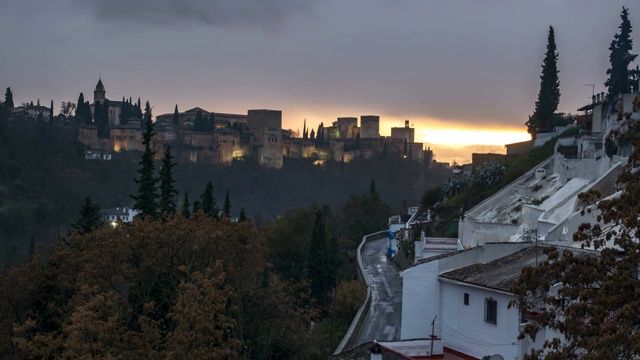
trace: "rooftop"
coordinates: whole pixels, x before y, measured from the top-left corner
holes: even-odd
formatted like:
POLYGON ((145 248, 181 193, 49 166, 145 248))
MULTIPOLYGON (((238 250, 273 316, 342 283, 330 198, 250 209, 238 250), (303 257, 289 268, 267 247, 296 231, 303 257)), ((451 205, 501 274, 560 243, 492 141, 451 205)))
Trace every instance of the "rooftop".
MULTIPOLYGON (((480 263, 460 268, 455 270, 440 274, 441 277, 483 287, 509 292, 512 286, 520 275, 521 271, 526 267, 534 267, 538 263, 547 260, 543 250, 549 246, 543 245, 531 245, 531 246, 507 256, 498 259, 484 264, 480 263)), ((580 257, 593 256, 598 253, 596 251, 565 247, 558 247, 573 252, 574 256, 580 257)))

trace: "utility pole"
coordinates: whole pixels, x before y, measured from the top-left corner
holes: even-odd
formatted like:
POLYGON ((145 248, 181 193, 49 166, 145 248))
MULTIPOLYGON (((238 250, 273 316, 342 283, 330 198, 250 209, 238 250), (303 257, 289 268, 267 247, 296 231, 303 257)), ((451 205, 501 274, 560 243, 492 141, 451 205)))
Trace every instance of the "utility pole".
POLYGON ((433 350, 434 340, 436 337, 434 333, 435 319, 436 321, 437 316, 438 315, 436 315, 433 320, 431 324, 432 326, 432 330, 430 338, 431 338, 431 345, 430 356, 434 355, 433 354, 433 350))

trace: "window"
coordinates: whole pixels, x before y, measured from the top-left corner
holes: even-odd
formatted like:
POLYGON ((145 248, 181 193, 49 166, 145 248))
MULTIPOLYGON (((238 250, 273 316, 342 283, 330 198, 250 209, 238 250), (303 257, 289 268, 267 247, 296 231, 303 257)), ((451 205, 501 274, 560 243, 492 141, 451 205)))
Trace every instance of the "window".
POLYGON ((484 317, 485 322, 491 323, 493 324, 497 324, 497 301, 492 298, 485 298, 485 319, 484 317))
POLYGON ((469 295, 468 293, 464 293, 464 305, 469 305, 469 295))

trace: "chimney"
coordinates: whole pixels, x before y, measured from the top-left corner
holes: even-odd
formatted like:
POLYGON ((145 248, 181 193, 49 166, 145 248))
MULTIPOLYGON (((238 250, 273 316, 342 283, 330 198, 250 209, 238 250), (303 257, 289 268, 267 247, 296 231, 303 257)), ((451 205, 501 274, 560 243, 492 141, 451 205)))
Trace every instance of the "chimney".
POLYGON ((600 101, 600 94, 597 94, 596 97, 597 100, 596 101, 598 104, 600 101))
POLYGON ((593 95, 592 98, 592 104, 595 104, 596 102, 596 95, 593 95))
POLYGON ((405 128, 409 128, 409 120, 405 120, 405 128))
POLYGON ((382 348, 379 344, 375 343, 371 349, 371 355, 370 359, 373 360, 382 360, 382 348))

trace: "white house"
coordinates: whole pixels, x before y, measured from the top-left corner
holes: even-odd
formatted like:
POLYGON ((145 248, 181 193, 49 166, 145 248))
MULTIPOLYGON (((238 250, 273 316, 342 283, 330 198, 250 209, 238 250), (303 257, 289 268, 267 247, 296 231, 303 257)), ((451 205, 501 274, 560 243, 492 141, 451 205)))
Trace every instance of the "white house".
POLYGON ((105 221, 114 223, 118 221, 127 222, 132 222, 134 217, 141 212, 138 210, 126 207, 116 207, 118 208, 107 209, 101 210, 103 220, 105 221))
MULTIPOLYGON (((542 245, 538 246, 528 243, 489 243, 469 250, 457 251, 426 259, 402 272, 403 282, 403 295, 401 333, 401 339, 427 338, 431 333, 431 323, 435 320, 435 335, 442 339, 445 348, 454 350, 476 358, 498 354, 507 359, 522 359, 522 354, 541 344, 529 341, 520 343, 518 337, 522 320, 518 310, 514 307, 510 309, 507 304, 516 297, 509 291, 524 267, 533 266, 546 259, 542 245)), ((565 248, 570 251, 584 253, 593 251, 573 248, 565 248)))

